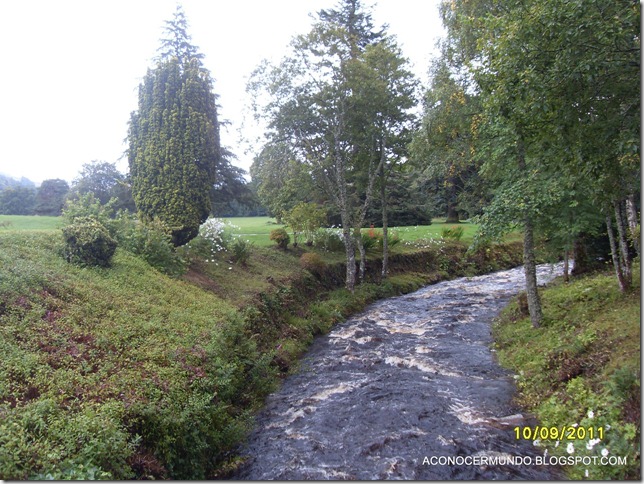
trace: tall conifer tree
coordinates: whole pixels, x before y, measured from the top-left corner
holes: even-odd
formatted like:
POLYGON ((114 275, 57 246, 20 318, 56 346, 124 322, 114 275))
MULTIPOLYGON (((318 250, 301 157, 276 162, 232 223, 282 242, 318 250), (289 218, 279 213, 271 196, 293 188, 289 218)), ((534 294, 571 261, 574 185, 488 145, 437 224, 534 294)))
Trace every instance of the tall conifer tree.
POLYGON ((149 69, 139 89, 138 111, 132 112, 128 134, 129 148, 128 155, 134 199, 141 219, 147 221, 158 218, 168 226, 175 246, 184 244, 196 236, 200 225, 207 219, 210 211, 210 191, 215 181, 215 174, 221 158, 218 116, 212 78, 201 62, 202 57, 187 32, 187 19, 179 6, 171 21, 166 22, 165 32, 154 69, 149 69))

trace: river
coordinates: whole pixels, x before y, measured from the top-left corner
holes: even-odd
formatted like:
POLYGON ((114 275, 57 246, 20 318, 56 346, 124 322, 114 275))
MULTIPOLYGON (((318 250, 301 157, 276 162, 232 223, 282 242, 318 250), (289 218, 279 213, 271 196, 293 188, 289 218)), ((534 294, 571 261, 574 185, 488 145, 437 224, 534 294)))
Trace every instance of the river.
MULTIPOLYGON (((231 479, 266 480, 367 480, 400 479, 412 480, 533 479, 557 479, 557 470, 529 462, 542 453, 532 442, 516 440, 513 428, 535 424, 512 404, 515 390, 513 376, 497 364, 491 349, 491 323, 511 297, 524 288, 523 268, 517 268, 492 274, 437 283, 410 294, 380 301, 334 328, 328 335, 316 339, 302 362, 300 371, 286 379, 279 390, 268 398, 264 410, 256 417, 256 426, 242 452, 247 461, 231 479)), ((538 266, 539 284, 545 283, 561 273, 561 266, 538 266)))

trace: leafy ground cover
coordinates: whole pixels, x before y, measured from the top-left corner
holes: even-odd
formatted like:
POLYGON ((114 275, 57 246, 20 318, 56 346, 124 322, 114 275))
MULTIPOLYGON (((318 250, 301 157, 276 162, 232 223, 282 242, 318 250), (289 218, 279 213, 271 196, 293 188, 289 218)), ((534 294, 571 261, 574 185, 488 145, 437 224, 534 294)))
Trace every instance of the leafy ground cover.
MULTIPOLYGON (((119 246, 108 268, 79 267, 64 260, 62 232, 51 230, 9 230, 0 232, 0 411, 0 477, 5 479, 130 478, 204 479, 225 475, 227 466, 235 464, 234 451, 249 428, 251 415, 279 380, 279 375, 292 369, 314 335, 326 332, 331 325, 377 298, 410 291, 430 281, 455 273, 467 274, 488 269, 493 257, 465 257, 465 246, 454 243, 393 256, 393 275, 384 285, 372 277, 352 295, 342 289, 344 270, 333 254, 320 251, 323 263, 310 271, 301 267, 304 248, 253 247, 249 260, 236 262, 229 251, 220 251, 206 261, 193 258, 185 275, 170 277, 119 246)), ((499 251, 499 264, 517 264, 507 256, 520 250, 499 251)), ((378 261, 368 264, 369 271, 378 274, 378 261)))
POLYGON ((613 273, 604 273, 573 280, 569 283, 559 282, 543 291, 544 325, 539 329, 532 329, 522 297, 507 307, 495 328, 496 346, 500 363, 515 371, 519 392, 519 403, 537 416, 543 428, 567 429, 565 437, 553 432, 554 438, 543 438, 545 434, 531 438, 552 455, 586 457, 626 457, 626 464, 604 465, 583 463, 565 468, 572 479, 640 479, 640 443, 641 421, 640 408, 641 382, 640 368, 641 358, 640 319, 641 315, 639 269, 637 264, 633 292, 620 294, 613 273))

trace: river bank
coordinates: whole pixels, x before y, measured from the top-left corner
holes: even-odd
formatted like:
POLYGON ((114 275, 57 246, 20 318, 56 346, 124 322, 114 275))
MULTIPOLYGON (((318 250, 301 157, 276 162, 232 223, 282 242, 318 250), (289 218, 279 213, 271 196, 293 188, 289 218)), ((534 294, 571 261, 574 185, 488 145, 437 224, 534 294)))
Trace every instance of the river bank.
POLYGON ((178 280, 164 275, 133 255, 118 248, 110 268, 81 268, 69 264, 61 257, 59 235, 13 232, 0 236, 0 340, 4 356, 0 368, 0 477, 13 481, 30 478, 197 479, 221 477, 238 464, 234 453, 249 431, 253 416, 284 375, 288 375, 313 338, 376 299, 408 292, 436 280, 515 266, 520 263, 520 244, 490 246, 474 254, 466 254, 465 245, 446 244, 393 257, 392 275, 386 282, 376 280, 378 261, 368 265, 370 280, 351 294, 334 284, 340 266, 329 264, 323 273, 313 274, 300 268, 299 254, 269 249, 257 250, 246 267, 227 263, 215 277, 197 267, 178 280), (232 288, 245 287, 241 293, 232 288))
MULTIPOLYGON (((512 375, 498 366, 491 351, 491 324, 502 308, 524 285, 523 269, 517 268, 483 276, 460 278, 434 284, 409 294, 378 301, 334 327, 326 336, 317 338, 305 356, 300 370, 286 379, 279 391, 271 395, 256 421, 256 427, 243 451, 244 465, 230 478, 255 480, 402 479, 408 480, 499 479, 555 479, 561 476, 559 468, 523 464, 526 460, 536 461, 540 452, 529 442, 517 440, 511 428, 535 424, 528 416, 524 416, 512 401, 515 389, 512 375), (440 458, 461 456, 461 465, 440 465, 440 458)), ((560 267, 539 267, 539 283, 543 284, 562 273, 560 267)))

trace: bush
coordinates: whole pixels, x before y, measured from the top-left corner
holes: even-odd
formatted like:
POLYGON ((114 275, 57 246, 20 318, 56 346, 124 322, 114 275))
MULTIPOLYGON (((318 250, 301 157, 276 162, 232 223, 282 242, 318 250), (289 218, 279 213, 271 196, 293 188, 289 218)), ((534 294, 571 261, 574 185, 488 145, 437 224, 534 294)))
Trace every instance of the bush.
POLYGON ((307 245, 312 245, 313 241, 313 237, 316 230, 326 223, 326 212, 324 208, 315 203, 310 203, 300 202, 291 209, 284 217, 285 221, 293 231, 294 240, 293 245, 297 247, 297 238, 299 233, 303 233, 306 239, 307 245))
POLYGON ((462 237, 464 233, 464 228, 456 226, 446 227, 442 229, 442 237, 445 239, 449 239, 459 241, 462 237))
POLYGON ((251 254, 251 250, 253 246, 252 242, 240 238, 236 238, 232 244, 233 260, 238 263, 244 266, 246 265, 249 259, 251 254))
POLYGON ((316 233, 314 237, 314 245, 326 251, 333 252, 339 252, 344 250, 344 244, 339 234, 332 229, 319 229, 316 233))
POLYGON ((114 223, 116 236, 120 246, 126 250, 141 257, 154 268, 168 275, 177 276, 185 272, 185 263, 175 249, 171 239, 170 231, 160 220, 156 219, 148 223, 139 222, 136 217, 126 212, 119 212, 117 218, 114 223))
POLYGON ((100 200, 94 196, 94 192, 90 192, 81 195, 76 199, 68 200, 62 212, 63 219, 66 225, 70 225, 76 223, 77 219, 86 218, 91 218, 102 224, 108 231, 111 237, 116 238, 116 234, 117 228, 114 224, 114 207, 117 201, 116 199, 112 199, 106 204, 101 204, 100 200))
MULTIPOLYGON (((368 250, 376 247, 382 250, 384 237, 382 230, 377 230, 372 227, 366 232, 362 232, 360 233, 364 249, 368 250)), ((390 248, 399 243, 400 239, 397 233, 388 230, 387 236, 388 246, 390 248)))
POLYGON ((300 264, 302 268, 318 276, 325 268, 326 264, 319 254, 310 252, 308 252, 303 254, 300 258, 300 264))
POLYGON ((65 242, 65 257, 69 262, 81 265, 90 266, 109 267, 113 255, 117 247, 117 243, 109 234, 106 228, 99 222, 95 219, 90 217, 78 217, 73 224, 67 226, 62 229, 65 242))
POLYGON ((280 249, 286 250, 287 247, 290 241, 290 237, 285 229, 279 228, 271 231, 270 236, 270 240, 275 241, 277 245, 280 249))

